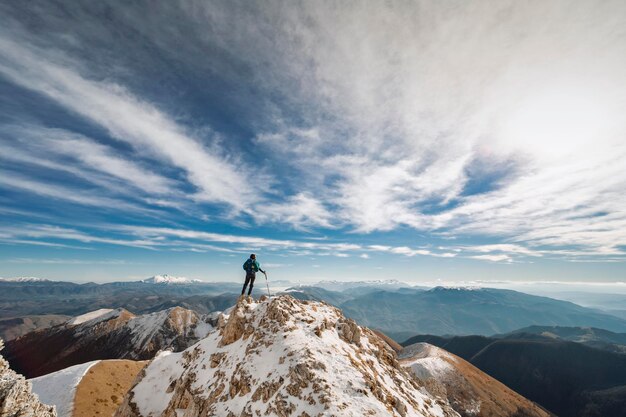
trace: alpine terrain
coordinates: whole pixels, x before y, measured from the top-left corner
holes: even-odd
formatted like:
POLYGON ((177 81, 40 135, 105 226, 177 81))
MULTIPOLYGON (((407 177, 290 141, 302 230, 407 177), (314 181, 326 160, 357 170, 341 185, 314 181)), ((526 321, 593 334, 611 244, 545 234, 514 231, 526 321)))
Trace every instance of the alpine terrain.
POLYGON ((490 416, 549 417, 551 414, 483 372, 463 359, 440 348, 426 343, 417 343, 404 348, 399 355, 401 365, 406 367, 418 378, 424 381, 430 392, 439 394, 447 398, 455 410, 463 416, 485 417, 490 416))
POLYGON ((39 377, 28 380, 32 385, 32 390, 43 402, 55 406, 59 417, 79 417, 112 416, 131 386, 140 370, 146 365, 147 361, 115 360, 99 360, 77 365, 39 377))
POLYGON ((217 328, 197 344, 179 353, 164 352, 156 357, 141 373, 136 384, 129 392, 115 417, 269 416, 427 416, 459 416, 444 397, 438 397, 428 392, 424 384, 409 374, 397 360, 394 351, 376 334, 344 317, 338 309, 322 302, 300 301, 285 295, 268 300, 264 297, 257 303, 242 299, 232 308, 219 316, 217 328))
POLYGON ((70 366, 100 359, 122 359, 141 360, 152 359, 157 352, 164 349, 180 351, 192 345, 209 333, 215 323, 216 315, 203 315, 177 306, 163 311, 137 316, 124 309, 102 309, 73 318, 61 325, 29 333, 7 343, 5 356, 13 369, 29 378, 35 377, 66 368, 70 366))

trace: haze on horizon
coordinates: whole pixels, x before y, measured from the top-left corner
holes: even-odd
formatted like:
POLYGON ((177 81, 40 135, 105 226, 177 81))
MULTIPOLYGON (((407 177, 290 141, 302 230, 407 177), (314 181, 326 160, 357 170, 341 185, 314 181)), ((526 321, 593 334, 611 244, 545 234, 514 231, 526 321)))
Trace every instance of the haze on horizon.
POLYGON ((144 2, 7 2, 0 4, 0 276, 27 276, 80 281, 130 280, 165 273, 209 280, 241 280, 241 264, 252 251, 275 278, 295 281, 393 279, 417 283, 448 282, 535 282, 574 281, 588 284, 623 281, 626 274, 626 5, 623 1, 340 2, 188 1, 144 2))

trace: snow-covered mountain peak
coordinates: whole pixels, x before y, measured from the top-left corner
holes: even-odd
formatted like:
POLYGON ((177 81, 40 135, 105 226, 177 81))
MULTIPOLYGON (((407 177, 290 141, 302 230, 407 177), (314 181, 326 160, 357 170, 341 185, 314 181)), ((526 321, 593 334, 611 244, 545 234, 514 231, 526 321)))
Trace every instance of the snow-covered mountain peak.
POLYGON ((163 275, 156 275, 152 277, 142 280, 143 283, 158 284, 186 284, 199 283, 203 281, 196 279, 192 279, 184 277, 178 277, 165 274, 163 275))
POLYGON ((247 415, 309 416, 328 415, 357 416, 458 416, 446 401, 432 396, 398 364, 393 350, 373 332, 344 317, 338 309, 325 303, 295 300, 288 295, 268 299, 264 297, 257 303, 240 300, 235 307, 217 319, 217 328, 197 344, 180 353, 159 354, 146 369, 143 376, 132 389, 117 413, 117 417, 143 416, 186 417, 201 415, 247 415))
POLYGON ((346 281, 328 280, 320 281, 311 285, 333 291, 345 291, 353 288, 366 287, 377 287, 386 290, 392 290, 400 288, 411 287, 411 285, 401 281, 389 279, 390 280, 379 280, 357 281, 346 281))
POLYGON ((11 282, 19 282, 23 283, 28 282, 34 283, 32 282, 51 282, 50 280, 42 278, 34 277, 10 277, 6 278, 0 277, 0 281, 11 282))
POLYGON ((456 292, 460 293, 463 292, 478 291, 482 291, 485 289, 484 288, 477 286, 438 286, 431 289, 430 288, 430 292, 449 292, 447 293, 456 292))

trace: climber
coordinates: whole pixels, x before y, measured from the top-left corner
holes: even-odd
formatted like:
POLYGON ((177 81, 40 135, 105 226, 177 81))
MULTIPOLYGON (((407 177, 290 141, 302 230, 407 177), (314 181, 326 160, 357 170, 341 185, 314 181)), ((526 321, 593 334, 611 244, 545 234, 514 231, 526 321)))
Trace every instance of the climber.
POLYGON ((243 268, 246 272, 245 282, 242 289, 241 295, 243 296, 249 283, 248 296, 250 296, 252 291, 257 271, 265 273, 260 267, 259 263, 256 259, 256 254, 251 254, 249 259, 243 264, 243 268))

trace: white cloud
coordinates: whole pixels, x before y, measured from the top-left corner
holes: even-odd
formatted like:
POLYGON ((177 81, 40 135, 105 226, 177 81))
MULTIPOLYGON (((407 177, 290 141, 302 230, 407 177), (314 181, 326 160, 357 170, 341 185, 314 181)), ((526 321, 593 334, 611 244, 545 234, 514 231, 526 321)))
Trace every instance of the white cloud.
POLYGON ((136 162, 116 154, 114 150, 82 135, 61 129, 54 129, 33 125, 13 125, 3 127, 3 135, 11 137, 11 141, 0 143, 0 148, 2 152, 1 158, 24 163, 37 165, 45 168, 63 172, 67 172, 117 194, 123 194, 136 195, 138 189, 145 193, 161 195, 165 194, 176 195, 176 182, 151 171, 136 162), (127 189, 128 185, 132 186, 133 190, 127 189))
POLYGON ((376 245, 365 246, 360 244, 337 242, 326 240, 293 240, 271 239, 254 236, 224 234, 184 229, 162 228, 135 226, 103 225, 91 232, 85 232, 78 229, 42 224, 27 224, 16 226, 0 226, 0 240, 7 242, 19 242, 25 244, 71 247, 65 244, 60 244, 56 241, 76 241, 84 243, 98 243, 133 247, 164 251, 180 251, 244 253, 259 249, 284 253, 295 256, 334 256, 340 258, 347 258, 360 253, 360 258, 369 259, 369 253, 374 252, 405 256, 453 257, 457 255, 451 252, 415 249, 404 246, 399 247, 376 245), (103 231, 114 233, 115 237, 98 235, 103 231))
POLYGON ((74 265, 128 265, 129 261, 112 259, 98 260, 76 259, 69 259, 55 258, 51 259, 37 258, 13 258, 5 261, 10 263, 27 264, 51 264, 74 265))
POLYGON ((3 36, 0 43, 3 58, 0 62, 0 72, 14 82, 42 94, 108 130, 114 138, 131 144, 136 150, 165 161, 185 171, 189 181, 197 187, 196 198, 202 201, 225 203, 241 210, 259 199, 258 191, 261 187, 250 186, 252 180, 245 175, 243 167, 237 167, 224 156, 189 135, 182 126, 151 104, 136 97, 119 85, 87 79, 68 66, 65 57, 56 57, 47 51, 40 50, 23 42, 19 44, 3 36), (64 62, 58 65, 54 60, 64 62))
POLYGON ((79 190, 58 185, 36 181, 20 177, 5 171, 0 171, 0 187, 13 189, 17 189, 42 196, 88 206, 97 207, 104 210, 121 210, 129 212, 141 212, 145 214, 156 214, 151 210, 123 200, 101 196, 86 190, 79 190))
MULTIPOLYGON (((64 227, 48 225, 22 225, 18 226, 1 226, 0 230, 2 235, 8 238, 12 241, 16 238, 26 237, 32 239, 49 239, 43 243, 56 244, 56 242, 49 242, 50 239, 54 240, 63 240, 76 241, 86 243, 100 243, 123 246, 136 247, 146 249, 153 249, 163 244, 157 240, 149 240, 129 239, 102 237, 93 235, 74 229, 64 227)), ((24 240, 23 243, 28 243, 24 240)))
POLYGON ((623 161, 626 157, 626 124, 621 116, 626 108, 626 57, 623 53, 624 3, 618 1, 577 3, 532 1, 466 3, 453 8, 441 3, 424 2, 373 6, 367 3, 346 3, 330 9, 320 2, 268 13, 270 20, 279 15, 277 32, 285 35, 281 49, 294 72, 306 69, 300 94, 318 107, 304 129, 277 123, 276 130, 260 134, 257 140, 289 155, 286 160, 307 178, 300 183, 311 184, 320 200, 337 208, 338 222, 354 226, 357 231, 392 230, 402 225, 449 235, 486 235, 543 249, 570 246, 581 253, 619 254, 626 243, 626 172, 623 161), (471 181, 489 181, 484 178, 472 178, 470 168, 475 165, 499 179, 480 193, 464 197, 462 190, 471 181), (504 172, 490 169, 512 163, 504 172))
POLYGON ((261 222, 283 222, 294 225, 298 228, 303 229, 310 227, 319 227, 332 228, 333 215, 320 201, 308 194, 304 193, 300 193, 279 202, 265 203, 255 211, 254 215, 257 220, 261 222))
MULTIPOLYGON (((199 33, 199 39, 239 57, 255 88, 286 100, 268 104, 254 143, 272 151, 268 164, 291 170, 272 180, 294 186, 295 194, 265 193, 273 182, 257 178, 215 147, 210 147, 171 116, 112 82, 89 78, 81 67, 60 54, 35 48, 28 42, 1 41, 0 74, 48 97, 107 130, 114 138, 131 144, 136 150, 180 169, 197 189, 197 200, 227 204, 235 213, 244 212, 261 222, 286 222, 302 228, 350 228, 357 232, 390 231, 405 226, 446 237, 485 235, 500 245, 457 247, 439 249, 373 245, 368 250, 407 256, 474 256, 478 259, 506 261, 520 257, 623 256, 626 243, 626 124, 622 116, 626 101, 626 56, 623 52, 624 2, 533 1, 470 2, 454 5, 425 1, 398 3, 345 2, 331 7, 318 1, 287 6, 277 1, 250 7, 187 2, 190 22, 213 30, 199 33)), ((149 233, 184 239, 196 239, 306 251, 356 251, 360 249, 301 242, 278 243, 256 238, 220 237, 199 232, 161 229, 149 233)), ((126 165, 120 177, 132 177, 126 165)), ((150 28, 137 27, 148 38, 150 28)), ((155 194, 162 187, 151 181, 155 194)))
POLYGON ((174 181, 150 171, 134 162, 114 154, 113 150, 82 136, 55 129, 38 133, 48 136, 46 140, 50 152, 68 155, 77 159, 85 166, 102 172, 125 181, 133 185, 137 188, 148 193, 163 194, 171 194, 175 189, 174 181))
POLYGON ((512 258, 508 255, 504 254, 499 254, 497 255, 478 255, 470 256, 470 258, 474 259, 491 261, 494 262, 511 262, 512 258))
POLYGON ((488 244, 486 245, 482 245, 462 246, 451 248, 454 250, 468 252, 486 253, 501 252, 514 255, 522 255, 526 256, 539 257, 543 256, 542 251, 533 250, 520 245, 512 244, 488 244))

